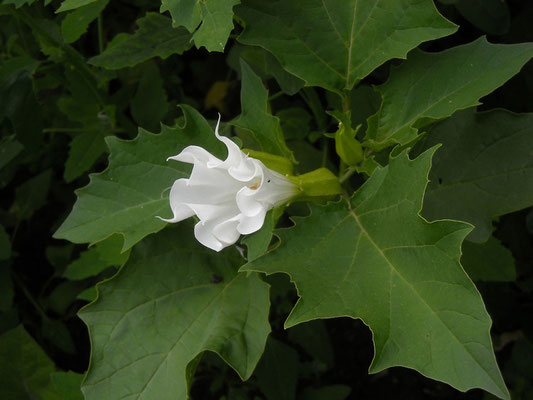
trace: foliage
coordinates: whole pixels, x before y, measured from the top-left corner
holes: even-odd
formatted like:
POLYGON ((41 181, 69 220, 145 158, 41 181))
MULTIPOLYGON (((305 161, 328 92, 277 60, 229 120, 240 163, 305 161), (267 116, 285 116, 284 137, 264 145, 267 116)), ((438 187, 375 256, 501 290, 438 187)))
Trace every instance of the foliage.
MULTIPOLYGON (((532 6, 526 2, 451 0, 322 0, 177 0, 117 2, 106 0, 4 0, 0 2, 0 356, 0 398, 13 399, 265 399, 438 398, 479 399, 492 395, 502 399, 531 398, 533 273, 533 68, 532 6), (220 159, 227 157, 225 147, 212 132, 220 117, 219 134, 232 139, 245 153, 284 175, 301 191, 287 204, 275 204, 258 230, 218 253, 202 246, 194 237, 194 220, 171 226, 157 217, 170 218, 169 191, 175 181, 191 175, 191 164, 166 160, 189 146, 201 147, 220 159)), ((218 194, 206 187, 206 197, 218 194)))

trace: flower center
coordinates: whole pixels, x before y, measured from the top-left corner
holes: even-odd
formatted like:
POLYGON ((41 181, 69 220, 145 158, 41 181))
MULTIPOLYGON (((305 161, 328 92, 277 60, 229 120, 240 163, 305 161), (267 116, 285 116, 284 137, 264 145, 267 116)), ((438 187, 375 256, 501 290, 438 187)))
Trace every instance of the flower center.
POLYGON ((259 188, 260 184, 260 182, 256 182, 252 184, 249 188, 253 190, 257 190, 259 188))

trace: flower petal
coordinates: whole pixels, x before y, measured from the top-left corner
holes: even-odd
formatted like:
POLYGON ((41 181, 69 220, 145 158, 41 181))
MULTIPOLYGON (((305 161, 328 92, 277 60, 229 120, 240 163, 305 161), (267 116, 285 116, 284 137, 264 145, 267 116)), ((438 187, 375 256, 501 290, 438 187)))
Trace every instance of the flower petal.
POLYGON ((267 210, 266 208, 262 208, 259 213, 251 217, 243 216, 241 221, 237 227, 237 231, 242 234, 250 234, 259 230, 263 225, 267 210))
POLYGON ((194 164, 202 163, 204 164, 208 164, 212 166, 216 166, 222 164, 223 161, 214 156, 206 150, 201 147, 192 145, 194 146, 189 146, 182 150, 178 155, 166 158, 168 160, 174 160, 194 164))

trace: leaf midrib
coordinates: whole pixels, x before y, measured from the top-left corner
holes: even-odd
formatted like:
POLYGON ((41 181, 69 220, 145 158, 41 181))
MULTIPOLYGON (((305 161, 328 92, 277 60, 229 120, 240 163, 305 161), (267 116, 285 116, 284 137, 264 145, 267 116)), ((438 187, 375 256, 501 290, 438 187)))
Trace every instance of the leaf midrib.
MULTIPOLYGON (((464 344, 440 317, 417 291, 411 283, 396 269, 394 265, 387 257, 382 250, 372 238, 359 219, 352 207, 348 196, 344 194, 343 197, 347 204, 349 214, 352 216, 356 223, 363 233, 390 267, 396 274, 399 277, 406 283, 422 302, 441 323, 460 345, 471 358, 487 375, 492 382, 501 390, 500 386, 497 384, 489 373, 482 364, 478 362, 478 361, 464 344)), ((486 348, 481 342, 475 342, 485 348, 486 348)), ((392 273, 391 278, 392 280, 392 273)))

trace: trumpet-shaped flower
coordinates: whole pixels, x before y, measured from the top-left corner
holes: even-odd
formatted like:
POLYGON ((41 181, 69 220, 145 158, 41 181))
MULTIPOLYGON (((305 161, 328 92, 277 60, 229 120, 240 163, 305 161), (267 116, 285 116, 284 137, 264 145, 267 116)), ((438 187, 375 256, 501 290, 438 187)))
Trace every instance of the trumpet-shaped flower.
POLYGON ((200 220, 195 226, 194 233, 197 240, 204 245, 216 251, 235 243, 241 234, 249 234, 257 231, 262 227, 267 211, 286 202, 297 194, 297 187, 286 177, 267 168, 262 162, 243 153, 234 142, 218 133, 220 117, 215 129, 215 136, 226 145, 228 154, 224 162, 198 146, 188 146, 179 154, 168 159, 194 164, 189 179, 177 179, 170 190, 170 204, 173 214, 173 218, 161 220, 168 222, 178 222, 194 215, 200 220))

